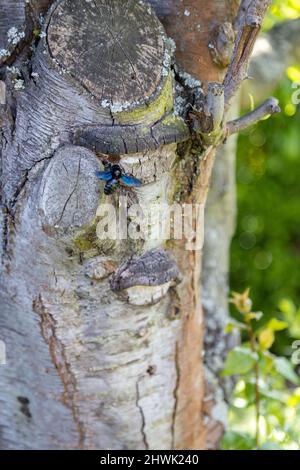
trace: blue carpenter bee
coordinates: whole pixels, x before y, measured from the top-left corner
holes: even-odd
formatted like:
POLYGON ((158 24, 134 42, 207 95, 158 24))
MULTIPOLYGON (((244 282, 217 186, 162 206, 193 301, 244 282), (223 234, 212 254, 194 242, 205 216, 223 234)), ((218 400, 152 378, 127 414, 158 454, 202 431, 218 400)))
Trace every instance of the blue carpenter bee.
POLYGON ((108 195, 112 194, 119 186, 120 184, 126 187, 139 187, 143 183, 139 180, 131 176, 126 174, 120 165, 116 164, 112 164, 106 161, 104 164, 105 171, 96 172, 96 176, 101 180, 106 182, 104 189, 104 194, 108 195))

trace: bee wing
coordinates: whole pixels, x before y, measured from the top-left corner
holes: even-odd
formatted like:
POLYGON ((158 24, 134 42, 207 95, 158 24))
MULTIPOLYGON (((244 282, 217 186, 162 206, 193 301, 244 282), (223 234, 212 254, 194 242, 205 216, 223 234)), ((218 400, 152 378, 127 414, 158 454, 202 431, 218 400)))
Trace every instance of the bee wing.
POLYGON ((96 174, 97 178, 104 181, 110 181, 112 178, 111 172, 109 171, 97 171, 96 174))
POLYGON ((122 175, 120 179, 123 184, 129 187, 138 187, 142 185, 142 182, 138 179, 135 178, 131 176, 126 175, 122 175))

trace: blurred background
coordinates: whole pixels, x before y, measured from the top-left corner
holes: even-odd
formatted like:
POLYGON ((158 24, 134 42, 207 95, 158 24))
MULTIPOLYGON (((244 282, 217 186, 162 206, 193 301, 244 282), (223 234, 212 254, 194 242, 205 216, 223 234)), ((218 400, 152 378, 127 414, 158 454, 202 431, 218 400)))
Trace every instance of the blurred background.
MULTIPOLYGON (((292 102, 292 96, 295 91, 295 81, 300 91, 300 64, 295 63, 287 68, 283 79, 273 95, 279 99, 282 113, 259 123, 239 136, 237 166, 238 211, 237 230, 231 247, 231 290, 241 292, 249 287, 254 310, 264 312, 258 315, 254 327, 257 332, 267 331, 264 335, 269 338, 264 357, 260 357, 260 415, 259 420, 260 446, 264 449, 300 449, 300 385, 299 381, 300 357, 300 343, 294 342, 300 339, 300 106, 292 102), (273 366, 267 365, 268 355, 272 358, 273 366)), ((229 430, 224 437, 222 445, 223 449, 255 449, 255 378, 251 371, 239 377, 232 399, 229 415, 229 430)), ((274 1, 264 25, 265 32, 279 22, 300 17, 300 0, 274 1)), ((240 321, 240 313, 232 306, 232 316, 240 321)), ((248 335, 242 331, 242 336, 245 346, 249 340, 248 335)), ((249 108, 251 108, 251 96, 249 96, 249 108)))

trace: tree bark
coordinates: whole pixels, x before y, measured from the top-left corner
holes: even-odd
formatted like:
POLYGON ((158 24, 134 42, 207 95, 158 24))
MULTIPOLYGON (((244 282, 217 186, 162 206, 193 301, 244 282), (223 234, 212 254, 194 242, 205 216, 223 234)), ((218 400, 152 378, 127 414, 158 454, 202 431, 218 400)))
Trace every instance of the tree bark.
MULTIPOLYGON (((166 242, 163 238, 113 241, 101 238, 104 230, 98 208, 109 201, 120 216, 119 195, 126 196, 130 207, 135 203, 145 208, 156 203, 205 204, 214 160, 214 146, 199 147, 191 136, 187 125, 177 112, 182 94, 200 86, 206 91, 209 82, 222 82, 230 57, 218 46, 226 29, 230 33, 225 42, 230 56, 231 25, 237 8, 236 1, 176 1, 150 1, 167 32, 176 42, 176 88, 173 74, 172 44, 150 6, 137 1, 66 0, 35 2, 0 0, 4 15, 0 18, 1 58, 1 190, 2 198, 1 229, 2 268, 1 285, 1 339, 6 343, 7 365, 1 368, 0 401, 3 412, 0 418, 0 447, 7 449, 202 449, 216 446, 223 429, 221 416, 205 407, 205 382, 203 362, 203 342, 204 324, 200 286, 202 250, 186 250, 187 239, 166 242), (102 168, 102 160, 123 164, 124 171, 142 180, 143 185, 135 190, 122 189, 110 197, 105 195, 94 174, 102 168), (53 3, 42 25, 42 32, 37 39, 41 11, 45 11, 53 3)), ((159 222, 154 218, 151 223, 154 230, 159 222)), ((136 229, 133 214, 130 227, 136 229)))

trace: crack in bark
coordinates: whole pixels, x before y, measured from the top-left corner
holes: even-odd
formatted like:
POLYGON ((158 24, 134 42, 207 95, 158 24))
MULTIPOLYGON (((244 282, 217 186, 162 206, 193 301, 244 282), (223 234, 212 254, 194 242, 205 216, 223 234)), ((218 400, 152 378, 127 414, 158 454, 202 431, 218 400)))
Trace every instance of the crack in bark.
POLYGON ((14 209, 19 197, 26 185, 28 180, 28 170, 26 170, 24 175, 20 183, 15 192, 11 201, 7 204, 3 203, 3 209, 4 215, 3 219, 2 240, 2 257, 1 262, 3 264, 7 256, 9 241, 11 232, 10 228, 15 229, 15 214, 14 209))
POLYGON ((9 211, 9 212, 13 214, 13 211, 18 201, 18 199, 20 195, 25 187, 28 181, 28 177, 31 171, 35 169, 36 166, 40 163, 44 161, 49 160, 54 156, 52 155, 48 157, 44 157, 34 162, 31 167, 24 170, 24 175, 13 196, 9 202, 8 206, 7 207, 9 211))
POLYGON ((81 157, 78 164, 78 167, 76 181, 74 187, 67 198, 64 205, 60 216, 58 220, 56 221, 55 225, 58 225, 62 220, 64 213, 69 202, 76 190, 78 186, 79 179, 81 168, 81 157))
POLYGON ((42 336, 48 346, 52 362, 57 371, 64 389, 62 400, 63 404, 70 409, 79 434, 78 447, 80 449, 84 449, 85 437, 85 429, 83 424, 80 420, 78 408, 75 397, 76 393, 76 379, 67 360, 65 353, 65 349, 63 344, 56 334, 56 321, 51 313, 46 309, 41 294, 33 300, 33 311, 38 314, 40 321, 40 328, 42 336))
MULTIPOLYGON (((137 75, 135 67, 129 55, 128 55, 123 47, 122 43, 120 42, 119 37, 121 33, 119 32, 116 37, 113 32, 111 30, 105 18, 102 14, 96 2, 94 0, 93 2, 97 9, 100 14, 101 19, 103 19, 107 29, 112 38, 114 42, 113 47, 114 47, 117 43, 124 55, 128 61, 133 71, 134 76, 138 83, 140 89, 143 94, 143 90, 144 91, 141 83, 137 75)), ((127 27, 123 28, 126 29, 126 28, 127 27)))
POLYGON ((149 450, 149 444, 147 440, 147 437, 145 429, 146 425, 145 415, 142 407, 140 404, 140 399, 141 399, 139 386, 140 380, 143 378, 141 377, 137 380, 136 385, 136 405, 140 413, 142 424, 141 429, 141 433, 143 438, 143 442, 146 450, 149 450))
MULTIPOLYGON (((2 252, 1 263, 3 264, 7 254, 10 236, 10 227, 15 227, 15 208, 19 200, 20 196, 24 190, 29 180, 29 174, 37 165, 43 161, 52 159, 53 154, 49 157, 44 157, 34 162, 30 168, 24 170, 24 174, 10 201, 2 204, 2 209, 4 213, 3 219, 2 236, 2 241, 1 239, 2 247, 2 252)), ((4 200, 4 196, 2 193, 1 196, 4 200)))
POLYGON ((174 361, 176 373, 176 378, 174 390, 173 389, 174 404, 172 416, 171 429, 171 434, 172 440, 171 449, 174 450, 175 446, 175 424, 178 406, 178 391, 180 383, 180 378, 179 357, 179 345, 176 341, 175 348, 174 361))

